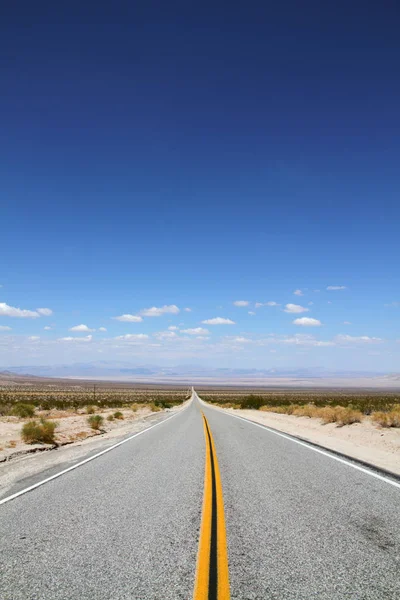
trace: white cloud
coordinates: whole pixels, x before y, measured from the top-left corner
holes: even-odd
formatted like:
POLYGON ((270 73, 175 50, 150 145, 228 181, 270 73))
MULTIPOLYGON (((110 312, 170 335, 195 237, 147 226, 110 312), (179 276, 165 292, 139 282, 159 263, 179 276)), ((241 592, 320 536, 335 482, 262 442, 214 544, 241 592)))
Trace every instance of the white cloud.
POLYGON ((125 314, 115 317, 112 318, 115 320, 117 320, 123 322, 142 322, 143 320, 141 316, 129 314, 125 314))
POLYGON ((47 308, 38 308, 36 309, 39 314, 43 316, 50 316, 54 313, 53 312, 51 309, 47 308))
POLYGON ((45 326, 43 329, 47 331, 52 330, 52 327, 48 326, 45 326))
POLYGON ((321 321, 318 320, 313 318, 303 317, 302 318, 298 318, 293 321, 293 324, 301 326, 321 326, 321 321))
POLYGON ((0 326, 0 331, 11 331, 11 327, 7 326, 0 326))
POLYGON ((255 307, 258 308, 264 306, 280 306, 280 304, 274 301, 269 301, 265 303, 261 303, 259 302, 255 303, 255 307))
POLYGON ((206 341, 204 340, 208 340, 211 339, 207 336, 196 336, 196 339, 206 341))
POLYGON ((108 329, 104 327, 100 327, 99 330, 101 332, 106 332, 107 330, 108 329))
POLYGON ((257 314, 253 311, 248 311, 248 314, 252 316, 254 316, 257 314))
POLYGON ((339 334, 334 338, 336 342, 341 343, 359 343, 366 344, 379 343, 383 341, 382 338, 366 336, 352 336, 345 334, 339 334))
POLYGON ((342 290, 346 289, 346 286, 340 285, 342 286, 327 286, 326 290, 333 291, 342 290))
POLYGON ((83 324, 79 324, 81 325, 74 326, 69 329, 69 331, 78 332, 90 332, 95 331, 94 329, 90 329, 87 325, 83 324))
POLYGON ((209 330, 208 330, 204 328, 198 327, 196 328, 192 328, 181 330, 182 333, 185 333, 191 335, 198 335, 203 336, 208 335, 210 334, 209 330))
POLYGON ((245 307, 249 305, 249 301, 245 300, 236 300, 238 301, 234 301, 233 304, 238 307, 245 307))
POLYGON ((348 321, 344 321, 343 324, 347 325, 351 325, 352 323, 348 321))
POLYGON ((36 341, 40 340, 40 336, 29 336, 28 339, 30 341, 36 341))
POLYGON ((307 312, 310 310, 309 309, 297 304, 295 304, 289 303, 285 305, 285 307, 284 311, 288 313, 300 313, 307 312))
POLYGON ((183 309, 185 310, 183 311, 188 312, 192 312, 192 309, 188 307, 187 307, 183 309))
POLYGON ((217 317, 215 318, 204 320, 202 322, 203 324, 214 325, 234 324, 236 323, 230 319, 226 318, 217 317))
POLYGON ((175 305, 165 305, 161 307, 153 307, 141 310, 140 313, 142 316, 151 317, 158 317, 164 314, 178 314, 181 310, 175 305))
POLYGON ((10 306, 5 303, 0 303, 0 316, 5 316, 21 318, 36 318, 41 315, 36 311, 27 310, 14 307, 10 306))
POLYGON ((393 307, 397 308, 400 307, 400 302, 395 301, 393 302, 392 302, 388 304, 384 304, 385 307, 393 307))
POLYGON ((335 345, 334 341, 323 341, 317 340, 314 336, 307 334, 296 334, 294 336, 278 340, 278 342, 283 344, 304 346, 321 347, 327 347, 335 345))
POLYGON ((153 334, 154 336, 155 337, 159 339, 169 339, 176 338, 177 336, 177 334, 173 331, 160 331, 162 332, 157 332, 153 334))
POLYGON ((169 325, 168 330, 173 331, 179 330, 178 329, 178 327, 176 326, 170 326, 169 325))
POLYGON ((301 289, 296 289, 293 293, 295 294, 293 295, 302 296, 303 296, 303 293, 301 289))
POLYGON ((144 340, 149 338, 150 337, 146 334, 127 334, 119 336, 118 336, 113 339, 120 340, 135 341, 139 341, 144 340))
POLYGON ((92 341, 92 335, 87 335, 89 336, 81 337, 70 337, 72 336, 60 338, 59 337, 58 341, 65 342, 88 342, 92 341))
POLYGON ((253 340, 252 340, 248 338, 242 337, 238 336, 240 337, 234 337, 232 341, 236 343, 252 343, 253 340))

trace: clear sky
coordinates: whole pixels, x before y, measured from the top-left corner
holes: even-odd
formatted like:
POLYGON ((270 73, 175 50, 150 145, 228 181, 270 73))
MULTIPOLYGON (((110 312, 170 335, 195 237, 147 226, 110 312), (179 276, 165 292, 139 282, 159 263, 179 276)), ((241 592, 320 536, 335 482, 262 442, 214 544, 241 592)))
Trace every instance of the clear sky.
POLYGON ((136 364, 198 363, 212 366, 274 368, 293 366, 400 371, 400 238, 400 8, 394 3, 345 2, 215 3, 195 8, 188 2, 98 3, 95 12, 60 1, 49 6, 21 2, 4 8, 0 28, 1 71, 0 338, 0 366, 64 363, 97 360, 122 360, 136 364), (233 323, 206 322, 219 317, 233 323), (38 308, 49 308, 53 314, 41 314, 38 308))

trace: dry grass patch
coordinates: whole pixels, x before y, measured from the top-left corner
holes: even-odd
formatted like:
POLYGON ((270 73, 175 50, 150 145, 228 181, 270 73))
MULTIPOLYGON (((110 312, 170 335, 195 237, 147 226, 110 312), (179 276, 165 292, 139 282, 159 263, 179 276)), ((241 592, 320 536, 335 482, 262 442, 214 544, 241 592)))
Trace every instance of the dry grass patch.
POLYGON ((158 412, 162 410, 163 409, 159 406, 158 406, 153 402, 151 403, 150 403, 149 407, 152 413, 153 412, 158 412))

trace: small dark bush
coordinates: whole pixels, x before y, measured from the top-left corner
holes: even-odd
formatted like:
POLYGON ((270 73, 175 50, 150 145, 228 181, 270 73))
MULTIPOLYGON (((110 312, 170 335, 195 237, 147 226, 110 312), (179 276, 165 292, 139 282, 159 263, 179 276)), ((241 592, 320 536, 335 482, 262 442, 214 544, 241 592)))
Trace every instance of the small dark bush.
POLYGON ((108 421, 112 421, 114 420, 114 416, 115 415, 112 414, 108 415, 107 419, 108 421))
POLYGON ((262 406, 265 404, 265 398, 264 398, 260 396, 250 395, 244 397, 240 399, 240 407, 243 409, 254 409, 258 410, 262 406))
POLYGON ((90 414, 95 414, 95 407, 90 405, 89 404, 86 408, 86 413, 92 415, 90 414))
POLYGON ((118 411, 116 411, 113 416, 114 416, 115 419, 123 420, 124 418, 124 416, 122 412, 118 411))
POLYGON ((100 415, 90 415, 87 420, 90 426, 93 430, 100 430, 101 426, 102 425, 104 420, 102 416, 100 415))
POLYGON ((13 406, 11 413, 12 415, 17 416, 21 418, 33 417, 35 413, 35 406, 30 404, 29 404, 18 403, 13 406))

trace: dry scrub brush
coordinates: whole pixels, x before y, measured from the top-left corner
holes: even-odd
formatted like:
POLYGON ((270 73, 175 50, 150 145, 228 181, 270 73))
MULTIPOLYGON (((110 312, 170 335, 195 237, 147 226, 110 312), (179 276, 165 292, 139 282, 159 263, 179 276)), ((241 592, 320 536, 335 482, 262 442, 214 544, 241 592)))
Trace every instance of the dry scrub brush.
POLYGON ((399 406, 388 412, 379 411, 372 413, 371 417, 374 422, 382 427, 400 427, 400 404, 399 406))
POLYGON ((54 422, 45 420, 43 417, 39 422, 35 421, 29 421, 23 425, 22 429, 21 434, 23 441, 29 444, 38 443, 55 444, 55 430, 58 425, 54 422))

